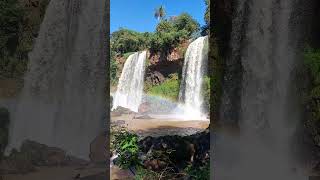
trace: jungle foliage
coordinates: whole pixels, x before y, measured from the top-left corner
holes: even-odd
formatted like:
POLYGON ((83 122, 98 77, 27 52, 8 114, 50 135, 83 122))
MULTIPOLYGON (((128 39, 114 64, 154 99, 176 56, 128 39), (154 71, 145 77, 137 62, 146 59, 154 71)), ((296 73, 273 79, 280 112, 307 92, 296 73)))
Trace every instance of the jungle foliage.
POLYGON ((32 50, 35 38, 38 34, 39 28, 44 16, 45 10, 50 0, 41 0, 38 8, 40 13, 31 13, 34 7, 30 7, 17 0, 4 0, 0 2, 0 70, 0 77, 9 78, 21 78, 27 69, 28 59, 28 53, 32 50))
POLYGON ((148 32, 142 33, 127 29, 120 28, 122 29, 116 31, 111 34, 111 50, 119 54, 123 54, 127 52, 134 52, 139 51, 145 49, 149 49, 154 52, 162 51, 169 52, 172 48, 176 46, 183 41, 191 38, 191 35, 199 31, 200 29, 198 22, 192 18, 189 14, 183 13, 180 15, 175 17, 167 18, 168 19, 163 18, 158 24, 154 33, 150 33, 148 32))

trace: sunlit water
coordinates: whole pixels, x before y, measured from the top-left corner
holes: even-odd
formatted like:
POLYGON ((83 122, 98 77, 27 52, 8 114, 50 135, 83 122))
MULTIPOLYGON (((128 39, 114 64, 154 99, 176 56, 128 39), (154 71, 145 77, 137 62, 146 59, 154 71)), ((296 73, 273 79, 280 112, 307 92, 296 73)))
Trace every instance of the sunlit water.
POLYGON ((126 61, 120 77, 116 93, 115 93, 114 97, 112 110, 116 109, 119 106, 130 109, 131 110, 135 112, 137 112, 140 105, 142 101, 143 90, 144 84, 145 64, 146 60, 146 51, 142 51, 144 52, 137 52, 129 56, 126 61))
POLYGON ((188 46, 185 56, 183 69, 182 74, 182 79, 180 87, 179 96, 179 100, 180 104, 178 109, 176 109, 176 113, 179 113, 182 118, 184 115, 184 119, 205 119, 204 110, 203 108, 204 98, 202 94, 203 82, 204 76, 206 72, 207 67, 208 51, 208 36, 199 37, 188 46))

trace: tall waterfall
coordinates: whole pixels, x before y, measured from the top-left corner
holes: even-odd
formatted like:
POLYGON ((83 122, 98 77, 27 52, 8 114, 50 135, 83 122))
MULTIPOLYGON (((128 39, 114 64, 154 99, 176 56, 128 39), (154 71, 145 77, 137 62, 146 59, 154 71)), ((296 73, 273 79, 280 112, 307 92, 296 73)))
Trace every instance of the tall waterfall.
POLYGON ((116 93, 114 97, 113 104, 113 109, 117 108, 119 106, 127 108, 133 111, 138 112, 139 105, 141 104, 143 93, 144 81, 144 77, 146 57, 147 52, 145 51, 141 51, 143 52, 137 52, 129 56, 125 63, 120 77, 119 82, 116 93))
MULTIPOLYGON (((202 88, 203 80, 205 73, 207 65, 208 53, 208 36, 198 38, 190 44, 186 51, 183 69, 182 75, 182 79, 180 87, 179 96, 179 101, 183 103, 184 115, 189 118, 202 119, 203 108, 202 110, 203 103, 202 88)), ((205 97, 208 98, 210 97, 205 97)))
POLYGON ((64 1, 58 0, 51 0, 48 6, 44 20, 41 26, 39 35, 34 46, 33 50, 29 55, 28 71, 25 77, 24 88, 12 118, 12 122, 10 126, 9 145, 7 152, 12 148, 18 148, 25 139, 36 141, 51 146, 62 148, 68 153, 81 158, 88 159, 90 144, 94 138, 104 130, 105 126, 106 108, 107 106, 105 101, 106 95, 105 91, 106 81, 105 82, 107 52, 106 45, 108 33, 106 24, 108 19, 106 10, 107 6, 106 1, 102 0, 68 0, 64 1))
POLYGON ((294 156, 290 147, 299 116, 292 89, 294 85, 292 74, 297 64, 296 50, 294 45, 295 40, 291 32, 290 25, 293 13, 293 1, 289 0, 280 0, 276 1, 264 0, 255 1, 239 0, 236 14, 233 23, 233 28, 231 44, 233 57, 238 55, 242 64, 243 72, 239 123, 240 129, 240 138, 233 141, 229 139, 222 139, 218 142, 219 154, 217 156, 224 157, 219 159, 216 167, 229 169, 225 173, 226 177, 217 177, 217 179, 235 180, 254 179, 266 180, 270 179, 281 180, 287 179, 296 180, 302 180, 307 179, 299 171, 294 156), (229 166, 223 166, 224 161, 228 161, 229 157, 229 166))

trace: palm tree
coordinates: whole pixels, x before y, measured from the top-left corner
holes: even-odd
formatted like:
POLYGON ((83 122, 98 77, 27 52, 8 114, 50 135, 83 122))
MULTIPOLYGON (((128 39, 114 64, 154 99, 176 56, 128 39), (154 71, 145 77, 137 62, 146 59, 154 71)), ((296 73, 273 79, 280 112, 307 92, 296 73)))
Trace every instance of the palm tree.
POLYGON ((160 7, 155 10, 155 12, 154 17, 159 20, 162 20, 166 15, 165 8, 161 5, 160 7))

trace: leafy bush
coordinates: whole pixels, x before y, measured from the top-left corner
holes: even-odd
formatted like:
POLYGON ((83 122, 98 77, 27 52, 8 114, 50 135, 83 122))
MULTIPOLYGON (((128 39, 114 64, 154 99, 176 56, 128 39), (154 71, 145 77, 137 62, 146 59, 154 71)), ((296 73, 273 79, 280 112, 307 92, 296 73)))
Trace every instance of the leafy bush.
POLYGON ((118 160, 119 166, 123 168, 135 167, 141 164, 139 159, 138 156, 139 151, 138 142, 138 136, 135 134, 128 132, 125 128, 121 127, 117 129, 114 127, 112 131, 111 138, 111 149, 116 151, 119 155, 118 160))
POLYGON ((137 169, 135 177, 135 180, 152 180, 161 179, 160 177, 162 176, 158 173, 151 170, 149 170, 139 166, 137 169))
POLYGON ((28 53, 33 49, 34 40, 37 35, 42 21, 45 13, 45 10, 49 2, 49 0, 40 1, 39 13, 30 12, 31 8, 26 6, 22 6, 20 1, 16 0, 2 0, 0 3, 0 69, 0 75, 7 78, 11 78, 22 77, 27 69, 28 59, 28 53))
POLYGON ((148 91, 148 94, 155 95, 170 99, 175 101, 178 99, 180 82, 177 74, 171 74, 170 76, 169 74, 169 79, 168 79, 164 82, 162 84, 150 87, 147 91, 148 91))
POLYGON ((124 54, 122 53, 130 52, 134 52, 145 49, 147 46, 148 39, 149 37, 149 33, 141 33, 131 30, 121 28, 120 30, 116 31, 111 34, 111 50, 117 53, 124 54))
POLYGON ((310 71, 312 76, 314 80, 314 83, 319 84, 320 84, 320 49, 313 49, 309 47, 307 48, 306 48, 304 56, 305 61, 305 64, 310 71))
POLYGON ((316 145, 320 143, 320 100, 319 102, 320 96, 320 49, 313 49, 309 47, 305 49, 304 58, 304 63, 308 71, 311 78, 311 88, 309 92, 307 92, 306 102, 307 102, 306 106, 308 107, 309 117, 305 123, 305 125, 310 131, 313 136, 313 139, 316 145))
POLYGON ((203 80, 202 95, 204 99, 204 104, 205 108, 209 110, 210 108, 210 77, 206 76, 205 76, 203 80))
POLYGON ((176 30, 181 31, 186 31, 188 36, 190 36, 195 32, 199 31, 199 23, 193 19, 190 15, 186 13, 182 13, 182 14, 173 19, 173 21, 172 21, 176 30))
POLYGON ((180 43, 185 40, 190 39, 191 35, 198 31, 199 31, 199 25, 190 15, 186 13, 182 13, 181 15, 167 19, 163 20, 158 24, 156 28, 156 32, 151 36, 149 46, 151 50, 151 51, 156 52, 161 51, 165 52, 169 52, 172 48, 177 46, 180 43))
POLYGON ((209 180, 210 178, 210 164, 211 163, 207 162, 202 166, 198 167, 193 167, 195 166, 190 165, 185 168, 185 170, 190 177, 190 179, 195 180, 209 180))
POLYGON ((118 69, 116 61, 114 58, 115 57, 111 57, 110 62, 110 78, 111 84, 116 84, 117 78, 117 73, 118 69))

